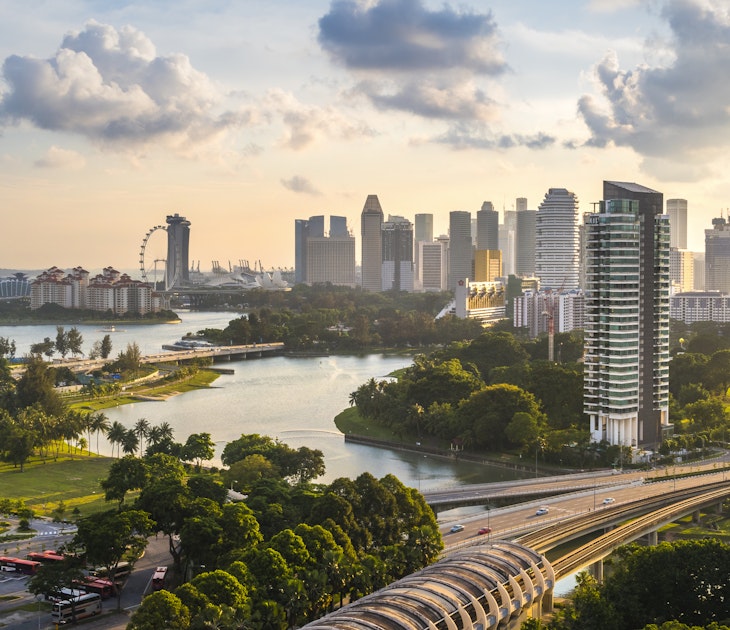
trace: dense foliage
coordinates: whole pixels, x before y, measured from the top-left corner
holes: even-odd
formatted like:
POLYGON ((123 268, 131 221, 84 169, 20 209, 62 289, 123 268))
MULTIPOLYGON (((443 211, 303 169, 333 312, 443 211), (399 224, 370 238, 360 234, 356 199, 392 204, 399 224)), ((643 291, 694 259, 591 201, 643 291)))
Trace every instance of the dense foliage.
POLYGON ((547 625, 547 630, 623 630, 627 628, 638 628, 674 630, 691 627, 710 628, 720 630, 730 624, 730 614, 727 603, 730 597, 730 546, 717 540, 712 539, 662 543, 653 547, 643 547, 635 544, 621 548, 616 554, 615 569, 606 578, 603 584, 598 584, 586 574, 581 574, 571 603, 557 614, 555 619, 547 625))
MULTIPOLYGON (((159 618, 174 617, 171 627, 198 628, 217 620, 218 627, 234 627, 245 621, 248 628, 287 628, 318 618, 344 601, 365 595, 425 566, 436 559, 443 546, 433 512, 418 491, 405 486, 391 474, 379 480, 366 472, 354 480, 340 478, 327 485, 314 485, 309 480, 325 471, 321 452, 310 449, 294 449, 263 435, 244 435, 224 448, 225 462, 230 466, 222 478, 245 471, 251 463, 259 473, 243 479, 229 480, 247 493, 245 500, 228 504, 226 488, 214 475, 203 473, 191 476, 175 456, 159 452, 140 459, 131 455, 116 461, 102 485, 109 501, 118 501, 119 511, 107 515, 144 514, 168 537, 170 554, 179 585, 172 593, 149 595, 131 621, 130 628, 152 628, 159 618), (129 505, 124 500, 130 490, 138 491, 138 497, 129 505)), ((79 528, 79 544, 86 544, 99 522, 107 523, 106 517, 97 517, 79 528)))
POLYGON ((290 292, 252 291, 246 294, 245 315, 231 321, 225 329, 205 329, 198 333, 211 342, 222 344, 245 344, 257 342, 284 342, 289 349, 354 351, 377 347, 420 346, 473 338, 481 332, 481 325, 473 320, 460 319, 450 315, 438 319, 434 318, 450 299, 448 294, 383 293, 375 294, 345 287, 296 285, 290 292))

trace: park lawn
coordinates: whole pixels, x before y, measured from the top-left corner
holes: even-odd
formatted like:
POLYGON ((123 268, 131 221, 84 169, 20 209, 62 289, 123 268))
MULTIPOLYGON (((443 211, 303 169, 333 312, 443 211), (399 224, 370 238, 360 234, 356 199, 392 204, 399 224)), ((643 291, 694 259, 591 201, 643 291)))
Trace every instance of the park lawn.
POLYGON ((27 507, 32 508, 35 513, 42 516, 50 516, 62 500, 66 507, 65 517, 71 519, 73 510, 77 506, 82 516, 111 507, 104 500, 104 495, 99 482, 108 476, 109 467, 116 460, 112 458, 75 454, 61 453, 58 461, 48 458, 45 463, 37 456, 25 465, 23 472, 9 464, 0 464, 0 497, 17 500, 23 499, 27 507))
POLYGON ((120 405, 140 402, 146 400, 164 399, 171 396, 195 390, 208 388, 221 374, 208 370, 201 370, 187 379, 170 383, 152 384, 141 385, 129 388, 117 396, 113 396, 95 399, 86 396, 77 398, 74 402, 69 403, 69 408, 81 411, 98 411, 103 409, 116 407, 120 405))

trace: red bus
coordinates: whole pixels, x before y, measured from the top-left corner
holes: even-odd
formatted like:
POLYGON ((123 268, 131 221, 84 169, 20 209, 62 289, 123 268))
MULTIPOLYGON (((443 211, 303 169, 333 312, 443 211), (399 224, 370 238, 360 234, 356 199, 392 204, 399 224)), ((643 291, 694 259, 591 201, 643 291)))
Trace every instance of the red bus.
POLYGON ((65 560, 65 556, 56 553, 52 551, 45 551, 43 552, 31 552, 27 555, 27 559, 37 561, 43 563, 60 562, 65 560))
POLYGON ((25 575, 35 575, 41 562, 11 557, 0 556, 0 570, 5 571, 13 571, 21 573, 25 575))
POLYGON ((153 575, 152 580, 152 588, 156 591, 164 589, 165 585, 166 575, 167 571, 167 567, 157 567, 153 575))
POLYGON ((83 580, 77 581, 75 583, 78 587, 88 593, 96 593, 100 595, 103 600, 113 596, 116 592, 116 588, 113 582, 104 578, 87 577, 83 580))

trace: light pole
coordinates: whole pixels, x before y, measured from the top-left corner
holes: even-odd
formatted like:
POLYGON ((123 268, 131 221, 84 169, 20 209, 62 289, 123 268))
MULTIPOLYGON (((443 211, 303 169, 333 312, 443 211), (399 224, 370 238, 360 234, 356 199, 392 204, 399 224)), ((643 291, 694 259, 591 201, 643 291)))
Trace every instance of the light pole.
POLYGON ((489 541, 491 537, 490 515, 490 507, 487 503, 486 507, 487 511, 487 540, 489 541))

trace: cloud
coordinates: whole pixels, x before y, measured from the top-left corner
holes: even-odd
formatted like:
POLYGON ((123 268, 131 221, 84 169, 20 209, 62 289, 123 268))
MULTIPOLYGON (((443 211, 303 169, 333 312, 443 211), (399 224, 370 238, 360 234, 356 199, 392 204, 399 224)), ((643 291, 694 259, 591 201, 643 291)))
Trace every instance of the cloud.
POLYGON ((699 160, 723 151, 730 139, 730 16, 724 2, 717 0, 669 0, 662 12, 672 31, 671 59, 664 64, 651 67, 643 64, 631 70, 621 70, 617 56, 611 52, 595 67, 595 77, 605 105, 595 96, 585 95, 578 101, 578 111, 591 133, 586 145, 601 147, 611 143, 632 148, 654 165, 663 160, 685 162, 690 159, 699 160))
POLYGON ((9 88, 0 98, 0 121, 17 123, 25 120, 42 129, 79 134, 105 146, 119 148, 153 143, 182 148, 210 142, 228 130, 246 123, 250 118, 250 112, 217 112, 221 96, 206 75, 194 69, 186 55, 158 56, 152 43, 143 33, 129 26, 119 29, 90 20, 80 32, 67 35, 55 55, 47 60, 14 55, 5 59, 2 68, 3 76, 9 88))
POLYGON ((490 150, 501 149, 509 149, 519 147, 525 147, 531 149, 543 149, 554 145, 556 140, 553 136, 541 132, 529 135, 523 134, 501 134, 491 133, 484 125, 456 124, 451 126, 447 132, 432 141, 448 145, 455 149, 461 150, 468 149, 486 149, 490 150))
POLYGON ((495 78, 509 70, 501 52, 497 26, 490 13, 456 11, 447 5, 436 11, 427 9, 421 0, 380 0, 367 4, 353 0, 336 0, 331 3, 330 11, 319 20, 319 43, 332 59, 358 76, 357 89, 379 109, 404 111, 427 118, 457 120, 489 120, 495 118, 497 111, 495 104, 484 88, 474 85, 475 78, 495 78))
POLYGON ((42 168, 58 168, 74 170, 80 170, 85 166, 86 162, 85 158, 80 154, 74 151, 60 148, 54 145, 50 147, 44 156, 35 161, 35 166, 42 168))
POLYGON ((490 13, 484 14, 457 12, 445 5, 440 11, 428 11, 419 0, 381 0, 368 6, 354 0, 335 0, 331 5, 330 12, 319 20, 319 43, 337 61, 352 69, 392 70, 401 72, 463 69, 482 74, 499 74, 505 70, 505 64, 496 46, 496 26, 490 13))
POLYGON ((282 179, 281 184, 287 189, 293 192, 317 196, 321 195, 321 192, 307 179, 301 176, 296 175, 288 179, 282 179))
POLYGON ((365 123, 346 116, 333 107, 320 107, 303 104, 291 94, 278 89, 273 89, 268 92, 264 102, 264 109, 275 112, 280 116, 285 128, 281 142, 285 147, 296 150, 303 149, 325 138, 335 138, 347 140, 364 137, 370 137, 375 135, 375 131, 365 123))

